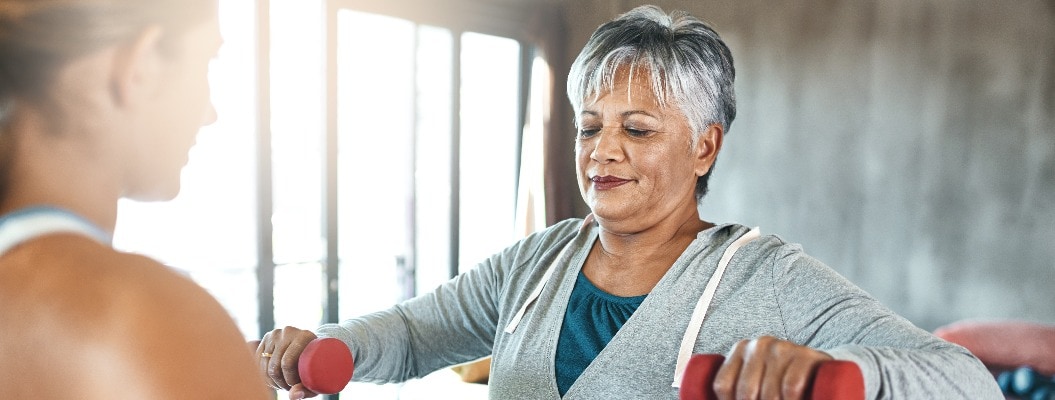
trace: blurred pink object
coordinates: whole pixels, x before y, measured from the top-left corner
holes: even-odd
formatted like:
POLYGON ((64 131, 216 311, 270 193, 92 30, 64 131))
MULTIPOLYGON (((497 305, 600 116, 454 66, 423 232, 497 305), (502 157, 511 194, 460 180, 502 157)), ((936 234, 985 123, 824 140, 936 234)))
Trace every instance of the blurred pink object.
POLYGON ((977 357, 991 370, 997 371, 1014 369, 1023 366, 1030 366, 1039 373, 1050 376, 1055 374, 1055 325, 1019 320, 965 320, 952 323, 934 330, 935 335, 947 341, 961 345, 970 351, 977 357))

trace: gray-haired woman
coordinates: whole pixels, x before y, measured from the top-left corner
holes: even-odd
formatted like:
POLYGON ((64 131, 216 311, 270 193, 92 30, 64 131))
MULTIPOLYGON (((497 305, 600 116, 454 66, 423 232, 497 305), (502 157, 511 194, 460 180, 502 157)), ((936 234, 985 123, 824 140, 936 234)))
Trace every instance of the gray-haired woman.
MULTIPOLYGON (((515 244, 430 293, 377 313, 318 328, 316 334, 346 341, 356 361, 355 381, 400 382, 446 366, 493 354, 489 393, 493 399, 562 398, 575 399, 676 398, 686 358, 693 353, 728 353, 714 386, 722 399, 799 398, 819 363, 832 359, 853 360, 864 373, 867 398, 1002 398, 993 378, 973 355, 912 325, 793 244, 734 223, 716 224, 700 219, 698 207, 726 133, 735 115, 734 70, 730 51, 711 27, 683 13, 664 14, 658 7, 642 6, 598 27, 572 66, 567 87, 580 133, 576 141, 577 177, 582 195, 592 212, 587 218, 563 221, 515 244)), ((304 344, 316 337, 315 333, 287 327, 267 334, 258 350, 284 355, 263 366, 278 387, 290 389, 293 397, 306 394, 291 368, 304 344)))
POLYGON ((267 399, 267 390, 238 329, 220 304, 194 282, 154 260, 113 250, 110 243, 119 199, 159 200, 174 197, 180 188, 180 173, 199 128, 216 118, 209 97, 207 70, 221 43, 215 0, 0 0, 0 388, 0 398, 74 399, 267 399))

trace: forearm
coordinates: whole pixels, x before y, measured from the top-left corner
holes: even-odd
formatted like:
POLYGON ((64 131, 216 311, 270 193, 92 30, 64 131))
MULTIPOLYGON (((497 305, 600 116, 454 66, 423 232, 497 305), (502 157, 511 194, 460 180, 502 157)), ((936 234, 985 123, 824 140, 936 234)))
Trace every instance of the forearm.
POLYGON ((904 399, 908 398, 957 399, 1004 399, 993 377, 983 365, 967 351, 952 344, 933 349, 909 349, 886 347, 869 347, 853 345, 843 346, 827 351, 833 358, 853 361, 860 367, 865 381, 867 399, 904 399))
MULTIPOLYGON (((559 249, 578 229, 581 220, 566 220, 544 231, 532 235, 482 262, 472 269, 443 284, 431 292, 402 303, 388 310, 336 324, 324 325, 317 330, 318 336, 339 338, 348 344, 355 360, 355 373, 352 380, 378 383, 399 382, 422 376, 440 368, 474 360, 492 354, 500 317, 498 299, 511 278, 509 270, 518 267, 524 267, 522 275, 528 276, 532 274, 541 254, 559 249)), ((513 290, 527 290, 515 285, 513 290)))
POLYGON ((781 307, 790 336, 797 341, 826 352, 836 358, 854 361, 862 370, 869 399, 907 398, 974 399, 1003 399, 994 378, 977 358, 961 347, 938 338, 885 307, 880 302, 812 258, 797 257, 787 268, 788 273, 780 274, 783 269, 777 269, 778 282, 783 282, 781 307))
POLYGON ((410 378, 405 363, 411 346, 408 331, 402 317, 391 309, 335 324, 324 324, 315 331, 319 337, 330 337, 339 339, 347 345, 353 356, 355 366, 354 370, 353 381, 380 383, 402 382, 410 378))
POLYGON ((486 288, 481 282, 487 279, 486 267, 465 274, 441 286, 434 291, 402 303, 387 310, 348 320, 341 323, 324 325, 317 330, 318 336, 339 338, 348 345, 355 361, 355 373, 352 380, 377 383, 400 382, 423 376, 438 369, 479 358, 490 354, 494 338, 496 314, 488 296, 486 288))

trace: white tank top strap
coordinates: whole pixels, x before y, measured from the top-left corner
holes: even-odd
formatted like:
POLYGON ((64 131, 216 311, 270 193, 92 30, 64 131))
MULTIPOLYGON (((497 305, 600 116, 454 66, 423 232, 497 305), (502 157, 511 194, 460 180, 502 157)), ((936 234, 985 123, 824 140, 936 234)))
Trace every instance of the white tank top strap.
POLYGON ((721 257, 714 273, 709 280, 702 295, 695 306, 680 347, 674 374, 673 387, 680 387, 687 364, 691 356, 703 322, 721 279, 731 259, 740 248, 760 236, 760 229, 756 226, 729 245, 721 257))
MULTIPOLYGON (((541 279, 525 301, 522 306, 510 321, 504 330, 505 333, 510 334, 514 333, 530 305, 537 299, 554 272, 559 263, 563 262, 566 253, 571 244, 570 242, 563 247, 561 251, 551 264, 549 265, 541 279)), ((588 229, 594 223, 594 218, 592 213, 585 217, 579 231, 588 229)))
POLYGON ((104 244, 111 244, 111 236, 98 227, 82 217, 65 210, 51 207, 35 207, 18 210, 0 217, 0 256, 12 248, 26 241, 49 234, 63 232, 82 234, 104 244))

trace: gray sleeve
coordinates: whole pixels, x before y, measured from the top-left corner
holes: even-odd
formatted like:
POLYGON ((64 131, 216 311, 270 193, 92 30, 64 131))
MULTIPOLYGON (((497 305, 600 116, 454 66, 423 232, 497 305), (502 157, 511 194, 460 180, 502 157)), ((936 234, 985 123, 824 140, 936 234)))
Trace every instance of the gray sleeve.
POLYGON ((498 315, 495 299, 496 282, 494 265, 501 262, 502 254, 493 256, 470 271, 462 274, 429 293, 403 302, 389 309, 334 324, 323 325, 315 331, 321 337, 332 337, 342 340, 349 346, 355 361, 353 381, 380 383, 401 382, 426 375, 441 368, 473 360, 490 354, 495 334, 498 315))
POLYGON ((945 399, 1004 399, 994 378, 981 362, 965 349, 936 337, 888 309, 868 294, 819 261, 802 253, 797 245, 784 245, 774 253, 773 270, 776 294, 789 339, 826 352, 835 358, 853 361, 862 369, 868 399, 940 398, 945 399))
POLYGON ((514 276, 529 275, 538 261, 539 253, 554 246, 575 232, 581 220, 566 220, 538 233, 533 234, 485 260, 472 269, 441 285, 431 292, 406 301, 386 310, 334 324, 323 325, 315 331, 321 337, 333 337, 345 342, 353 354, 355 365, 353 381, 384 383, 401 382, 426 375, 438 369, 474 360, 491 354, 501 313, 500 307, 505 290, 517 290, 514 276))

